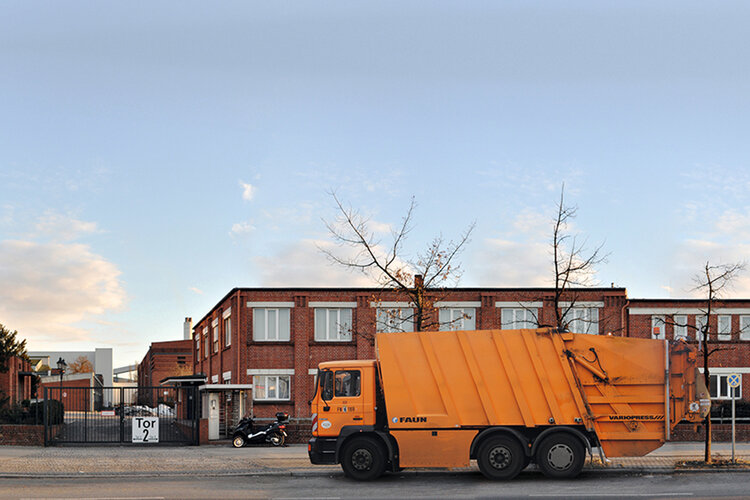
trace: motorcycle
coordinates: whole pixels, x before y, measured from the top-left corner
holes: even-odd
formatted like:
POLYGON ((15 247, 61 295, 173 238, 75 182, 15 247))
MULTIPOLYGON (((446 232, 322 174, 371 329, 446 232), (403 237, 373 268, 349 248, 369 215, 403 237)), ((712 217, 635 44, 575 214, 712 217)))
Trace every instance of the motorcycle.
POLYGON ((265 426, 256 426, 252 417, 246 417, 242 418, 234 430, 232 443, 235 448, 239 448, 249 444, 266 443, 270 443, 275 446, 282 446, 287 438, 286 427, 285 423, 288 419, 289 415, 284 412, 277 412, 275 421, 265 426))

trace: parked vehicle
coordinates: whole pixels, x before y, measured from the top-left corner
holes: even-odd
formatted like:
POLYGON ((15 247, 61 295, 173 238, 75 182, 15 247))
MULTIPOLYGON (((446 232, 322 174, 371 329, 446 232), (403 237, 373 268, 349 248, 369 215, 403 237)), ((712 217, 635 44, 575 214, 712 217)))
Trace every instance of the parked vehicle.
POLYGON ((284 412, 276 412, 276 421, 264 426, 256 426, 252 417, 245 417, 241 419, 234 431, 232 443, 234 447, 239 448, 249 444, 270 443, 275 446, 282 446, 287 438, 286 427, 285 423, 288 419, 289 415, 284 412))
POLYGON ((321 363, 312 405, 313 423, 308 449, 312 464, 340 464, 347 476, 361 480, 375 479, 385 471, 413 467, 466 467, 475 458, 483 475, 492 479, 512 479, 527 465, 534 461, 546 476, 557 478, 575 477, 582 469, 587 453, 598 446, 603 456, 642 456, 662 445, 677 422, 701 422, 710 410, 709 394, 698 371, 696 350, 685 342, 569 333, 550 329, 381 333, 376 335, 376 360, 336 361, 321 363))

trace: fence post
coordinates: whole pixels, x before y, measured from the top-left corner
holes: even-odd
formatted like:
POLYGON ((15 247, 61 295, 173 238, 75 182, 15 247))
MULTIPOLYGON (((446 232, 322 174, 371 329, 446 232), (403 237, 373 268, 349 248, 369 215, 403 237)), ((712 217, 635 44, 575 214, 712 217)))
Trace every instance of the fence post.
POLYGON ((124 443, 124 407, 125 387, 120 387, 120 400, 119 405, 120 409, 119 413, 120 419, 120 443, 124 443))
POLYGON ((48 445, 48 417, 47 419, 48 411, 47 392, 48 388, 45 386, 43 389, 44 400, 43 405, 43 414, 44 436, 44 446, 47 447, 48 445))

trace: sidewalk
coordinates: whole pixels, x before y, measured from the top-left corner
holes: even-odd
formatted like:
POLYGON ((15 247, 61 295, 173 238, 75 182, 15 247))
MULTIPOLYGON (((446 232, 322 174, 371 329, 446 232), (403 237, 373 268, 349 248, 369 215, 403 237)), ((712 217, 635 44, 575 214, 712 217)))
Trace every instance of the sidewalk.
MULTIPOLYGON (((283 448, 263 447, 250 447, 237 449, 227 446, 169 447, 148 448, 142 446, 90 447, 28 447, 0 446, 0 477, 41 477, 171 476, 294 475, 304 476, 315 475, 342 474, 340 466, 314 466, 308 461, 306 445, 291 445, 283 448)), ((671 473, 675 471, 675 463, 685 460, 701 460, 703 451, 702 443, 670 443, 644 457, 632 458, 614 458, 605 466, 587 461, 584 473, 671 473)), ((712 453, 726 459, 731 457, 731 443, 713 443, 712 453)), ((750 461, 750 443, 737 443, 736 458, 750 461)), ((445 473, 445 470, 435 469, 407 470, 401 474, 445 473)), ((452 471, 457 472, 476 470, 476 466, 452 471)))

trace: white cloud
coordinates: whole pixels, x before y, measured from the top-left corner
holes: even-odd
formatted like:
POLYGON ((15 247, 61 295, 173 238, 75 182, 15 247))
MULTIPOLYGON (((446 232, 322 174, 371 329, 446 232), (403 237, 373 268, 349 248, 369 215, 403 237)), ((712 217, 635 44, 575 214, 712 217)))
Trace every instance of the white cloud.
POLYGON ((259 269, 261 286, 294 286, 329 287, 363 287, 374 286, 375 282, 369 277, 359 272, 355 272, 341 266, 332 264, 319 248, 331 248, 335 245, 327 241, 306 239, 288 246, 274 256, 261 256, 254 259, 257 269, 259 269))
POLYGON ((244 222, 236 223, 232 225, 230 232, 230 236, 234 237, 249 233, 255 230, 255 226, 249 221, 244 222))
POLYGON ((96 223, 83 221, 52 211, 47 211, 38 219, 35 225, 36 236, 48 237, 54 241, 72 241, 85 234, 89 234, 99 232, 96 223))
POLYGON ((486 239, 479 250, 472 252, 472 259, 470 265, 464 266, 467 270, 464 281, 470 282, 472 286, 507 287, 544 287, 552 285, 552 277, 551 261, 548 244, 541 242, 521 242, 504 239, 486 239))
POLYGON ((242 196, 243 200, 248 201, 252 200, 257 189, 256 187, 251 184, 243 182, 244 181, 239 181, 239 185, 241 186, 243 191, 242 196))
POLYGON ((196 287, 189 287, 189 290, 199 295, 203 295, 204 293, 204 292, 196 287))
POLYGON ((43 342, 67 340, 81 340, 87 338, 88 332, 75 324, 85 319, 122 308, 126 301, 126 294, 119 279, 120 272, 115 265, 99 255, 93 253, 88 245, 72 243, 6 240, 0 242, 0 283, 4 284, 0 289, 0 320, 10 328, 18 330, 22 337, 43 342))

